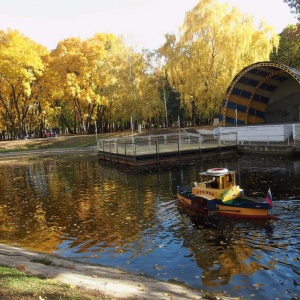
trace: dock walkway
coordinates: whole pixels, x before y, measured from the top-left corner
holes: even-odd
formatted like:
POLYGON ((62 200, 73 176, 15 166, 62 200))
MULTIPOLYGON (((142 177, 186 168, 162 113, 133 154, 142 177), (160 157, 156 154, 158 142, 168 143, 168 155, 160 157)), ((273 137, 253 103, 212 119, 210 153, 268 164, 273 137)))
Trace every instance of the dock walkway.
POLYGON ((246 136, 237 135, 237 133, 221 134, 213 134, 213 130, 208 134, 184 131, 163 134, 137 135, 133 135, 119 138, 101 139, 97 139, 97 149, 99 158, 103 160, 134 166, 143 166, 157 164, 162 164, 200 160, 203 158, 223 156, 227 154, 240 153, 256 153, 286 155, 300 155, 300 137, 296 136, 294 139, 276 135, 269 136, 267 135, 260 135, 250 138, 246 136))
POLYGON ((219 139, 212 135, 204 136, 199 134, 183 132, 184 133, 176 133, 155 135, 139 136, 134 136, 121 138, 107 139, 99 139, 97 143, 98 151, 98 155, 100 159, 111 161, 133 166, 157 164, 199 159, 208 154, 213 155, 220 155, 230 152, 237 152, 236 142, 231 142, 227 144, 220 144, 219 139))

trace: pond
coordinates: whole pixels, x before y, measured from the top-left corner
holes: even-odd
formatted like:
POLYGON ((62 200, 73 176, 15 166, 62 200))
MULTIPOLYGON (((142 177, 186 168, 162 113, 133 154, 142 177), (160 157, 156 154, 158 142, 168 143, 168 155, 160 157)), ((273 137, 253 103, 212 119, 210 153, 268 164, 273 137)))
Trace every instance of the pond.
POLYGON ((300 294, 300 230, 299 226, 300 212, 300 160, 282 157, 246 156, 219 159, 181 166, 149 169, 142 171, 126 168, 101 161, 94 155, 69 155, 0 161, 0 242, 47 253, 52 253, 84 262, 120 268, 136 274, 143 274, 159 280, 182 283, 194 288, 210 292, 219 292, 251 299, 296 299, 300 294), (198 173, 212 167, 223 167, 238 171, 238 182, 248 195, 265 197, 270 186, 273 196, 272 214, 280 218, 276 221, 240 220, 220 220, 216 222, 205 222, 195 219, 179 209, 176 200, 176 186, 190 184, 198 179, 198 173))

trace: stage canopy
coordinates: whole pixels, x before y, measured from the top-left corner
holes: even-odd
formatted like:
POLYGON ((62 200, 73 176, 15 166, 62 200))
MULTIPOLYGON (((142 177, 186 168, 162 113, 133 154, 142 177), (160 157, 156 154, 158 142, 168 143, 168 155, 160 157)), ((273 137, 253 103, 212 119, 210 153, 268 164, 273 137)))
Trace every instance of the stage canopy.
POLYGON ((239 73, 235 77, 228 88, 222 104, 220 119, 220 125, 229 126, 248 124, 279 123, 291 123, 300 121, 300 70, 295 69, 281 64, 269 62, 258 62, 245 68, 239 73))

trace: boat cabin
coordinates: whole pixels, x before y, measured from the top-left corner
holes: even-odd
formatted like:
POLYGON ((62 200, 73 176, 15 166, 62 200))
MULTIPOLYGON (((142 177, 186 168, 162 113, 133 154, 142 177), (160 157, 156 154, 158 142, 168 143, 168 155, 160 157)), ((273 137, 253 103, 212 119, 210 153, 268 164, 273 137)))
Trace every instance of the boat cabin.
POLYGON ((209 169, 205 172, 203 172, 199 173, 200 177, 199 185, 203 187, 209 188, 220 189, 227 189, 236 186, 236 172, 234 171, 229 171, 228 169, 224 168, 212 168, 214 169, 209 169))

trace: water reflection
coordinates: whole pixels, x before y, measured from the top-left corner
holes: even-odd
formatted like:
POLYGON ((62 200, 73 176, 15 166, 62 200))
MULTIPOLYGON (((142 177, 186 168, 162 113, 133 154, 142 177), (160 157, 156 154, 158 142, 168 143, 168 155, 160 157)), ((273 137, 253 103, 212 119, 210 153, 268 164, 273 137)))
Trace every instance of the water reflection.
POLYGON ((141 273, 163 280, 175 280, 184 282, 196 288, 204 288, 211 291, 227 292, 232 295, 264 299, 267 294, 270 298, 289 299, 299 293, 300 275, 300 233, 298 222, 300 215, 300 194, 299 186, 300 166, 299 160, 256 157, 241 157, 218 161, 217 165, 238 171, 240 184, 249 194, 264 196, 268 188, 271 188, 275 201, 272 214, 280 217, 280 221, 252 221, 220 220, 208 223, 194 218, 179 209, 175 200, 176 186, 188 184, 196 180, 199 172, 215 166, 211 161, 193 165, 172 167, 160 170, 150 170, 135 172, 100 162, 93 156, 68 156, 4 162, 0 162, 0 238, 2 242, 25 247, 39 251, 55 253, 93 263, 117 267, 136 273, 141 273))

